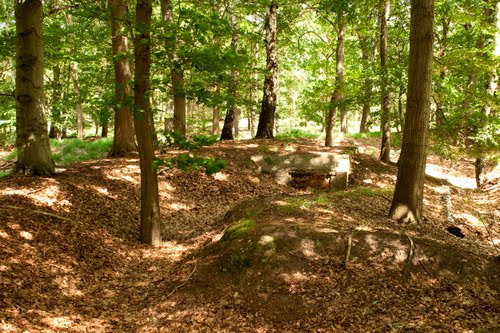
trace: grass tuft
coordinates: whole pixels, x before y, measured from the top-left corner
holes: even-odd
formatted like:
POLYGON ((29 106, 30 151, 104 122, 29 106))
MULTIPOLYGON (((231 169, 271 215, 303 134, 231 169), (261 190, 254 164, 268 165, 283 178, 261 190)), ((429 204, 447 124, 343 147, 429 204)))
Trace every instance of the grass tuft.
POLYGON ((88 142, 76 139, 72 139, 63 141, 63 144, 56 146, 58 152, 53 153, 53 158, 56 163, 61 164, 67 164, 99 159, 105 157, 111 148, 112 144, 112 139, 103 139, 95 141, 90 141, 88 142))
POLYGON ((286 129, 285 131, 276 135, 276 139, 278 140, 289 141, 296 141, 300 139, 315 139, 319 137, 321 135, 318 133, 313 133, 309 131, 300 129, 286 129))

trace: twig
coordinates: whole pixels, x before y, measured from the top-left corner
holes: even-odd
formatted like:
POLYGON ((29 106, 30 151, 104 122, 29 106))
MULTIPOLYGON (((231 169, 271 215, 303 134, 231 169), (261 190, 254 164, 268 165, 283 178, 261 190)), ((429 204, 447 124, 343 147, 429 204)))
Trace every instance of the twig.
POLYGON ((411 270, 413 265, 413 259, 415 252, 415 246, 413 241, 410 236, 406 233, 406 235, 409 240, 410 244, 410 249, 409 247, 407 262, 405 266, 404 275, 404 281, 407 281, 410 274, 411 274, 411 270))
POLYGON ((189 275, 187 279, 181 284, 177 286, 166 296, 167 298, 171 296, 173 294, 180 288, 186 284, 190 279, 194 273, 197 267, 197 263, 196 263, 192 271, 189 275))
POLYGON ((420 260, 419 263, 424 269, 427 273, 427 274, 433 278, 437 278, 434 276, 435 275, 431 273, 424 264, 422 260, 420 260))
POLYGON ((350 234, 348 238, 347 248, 346 252, 345 261, 345 268, 347 268, 350 256, 352 245, 352 234, 350 234))
MULTIPOLYGON (((68 218, 54 214, 37 210, 31 210, 31 212, 38 214, 52 217, 57 218, 63 220, 69 221, 71 222, 72 220, 68 218)), ((23 208, 14 206, 4 205, 0 205, 0 209, 10 209, 23 210, 27 208, 23 208)))

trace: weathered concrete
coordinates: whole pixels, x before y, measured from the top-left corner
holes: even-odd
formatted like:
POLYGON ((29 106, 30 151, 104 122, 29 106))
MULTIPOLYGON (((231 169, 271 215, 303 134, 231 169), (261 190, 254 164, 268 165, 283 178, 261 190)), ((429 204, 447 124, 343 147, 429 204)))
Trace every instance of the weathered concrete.
POLYGON ((301 187, 298 183, 302 183, 301 178, 311 187, 329 187, 339 189, 344 189, 347 187, 351 166, 351 156, 348 154, 341 154, 326 152, 310 152, 308 153, 294 153, 282 155, 261 154, 252 156, 251 159, 257 166, 257 172, 272 175, 279 184, 289 185, 301 187))

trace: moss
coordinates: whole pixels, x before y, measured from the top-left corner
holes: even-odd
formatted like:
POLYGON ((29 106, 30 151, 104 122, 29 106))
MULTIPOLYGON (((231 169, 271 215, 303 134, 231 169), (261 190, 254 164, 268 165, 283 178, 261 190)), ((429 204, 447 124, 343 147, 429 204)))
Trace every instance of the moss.
POLYGON ((238 238, 252 230, 255 226, 255 222, 251 219, 245 219, 229 227, 224 234, 221 240, 224 241, 231 241, 238 238))
POLYGON ((220 260, 220 271, 227 273, 236 273, 242 271, 243 269, 251 267, 254 263, 255 259, 255 255, 258 249, 255 243, 250 242, 250 243, 244 245, 239 248, 234 252, 228 253, 222 256, 220 260))

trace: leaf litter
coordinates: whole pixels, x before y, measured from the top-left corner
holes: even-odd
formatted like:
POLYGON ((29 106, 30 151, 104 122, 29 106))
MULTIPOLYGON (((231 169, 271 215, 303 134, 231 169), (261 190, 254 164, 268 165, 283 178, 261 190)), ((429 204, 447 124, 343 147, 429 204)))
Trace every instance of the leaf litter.
MULTIPOLYGON (((255 141, 220 143, 201 149, 200 155, 225 159, 230 163, 222 172, 209 176, 195 171, 164 170, 159 176, 164 243, 155 249, 138 243, 140 198, 138 158, 107 159, 74 164, 52 178, 3 177, 0 182, 0 330, 7 332, 236 332, 358 332, 363 331, 456 332, 499 329, 498 274, 498 253, 492 242, 499 238, 498 199, 493 193, 450 186, 456 220, 466 235, 462 240, 446 232, 448 225, 439 188, 450 185, 442 179, 427 178, 425 221, 422 225, 401 225, 386 218, 396 172, 396 166, 381 163, 368 154, 356 154, 350 187, 346 193, 299 190, 276 184, 270 177, 256 173, 249 156, 264 152, 328 150, 313 140, 292 143, 255 141), (231 247, 270 234, 284 237, 282 248, 269 263, 260 262, 235 273, 222 273, 220 267, 221 251, 230 251, 231 247), (368 235, 381 235, 376 244, 400 244, 406 239, 405 232, 417 243, 417 250, 427 247, 434 256, 415 264, 406 283, 402 278, 403 263, 393 264, 396 257, 386 245, 377 250, 369 250, 368 235), (226 245, 218 241, 231 223, 250 214, 257 227, 248 236, 226 245), (443 251, 451 253, 441 258, 463 257, 466 262, 453 274, 443 275, 436 262, 443 251), (344 242, 352 234, 352 255, 346 269, 344 242), (384 255, 394 261, 379 261, 384 255), (327 236, 323 235, 324 230, 334 230, 327 236), (474 265, 482 269, 466 271, 474 265)), ((366 138, 345 145, 375 145, 366 138)), ((455 173, 463 167, 455 164, 455 173)), ((401 245, 401 254, 408 249, 401 245)))

